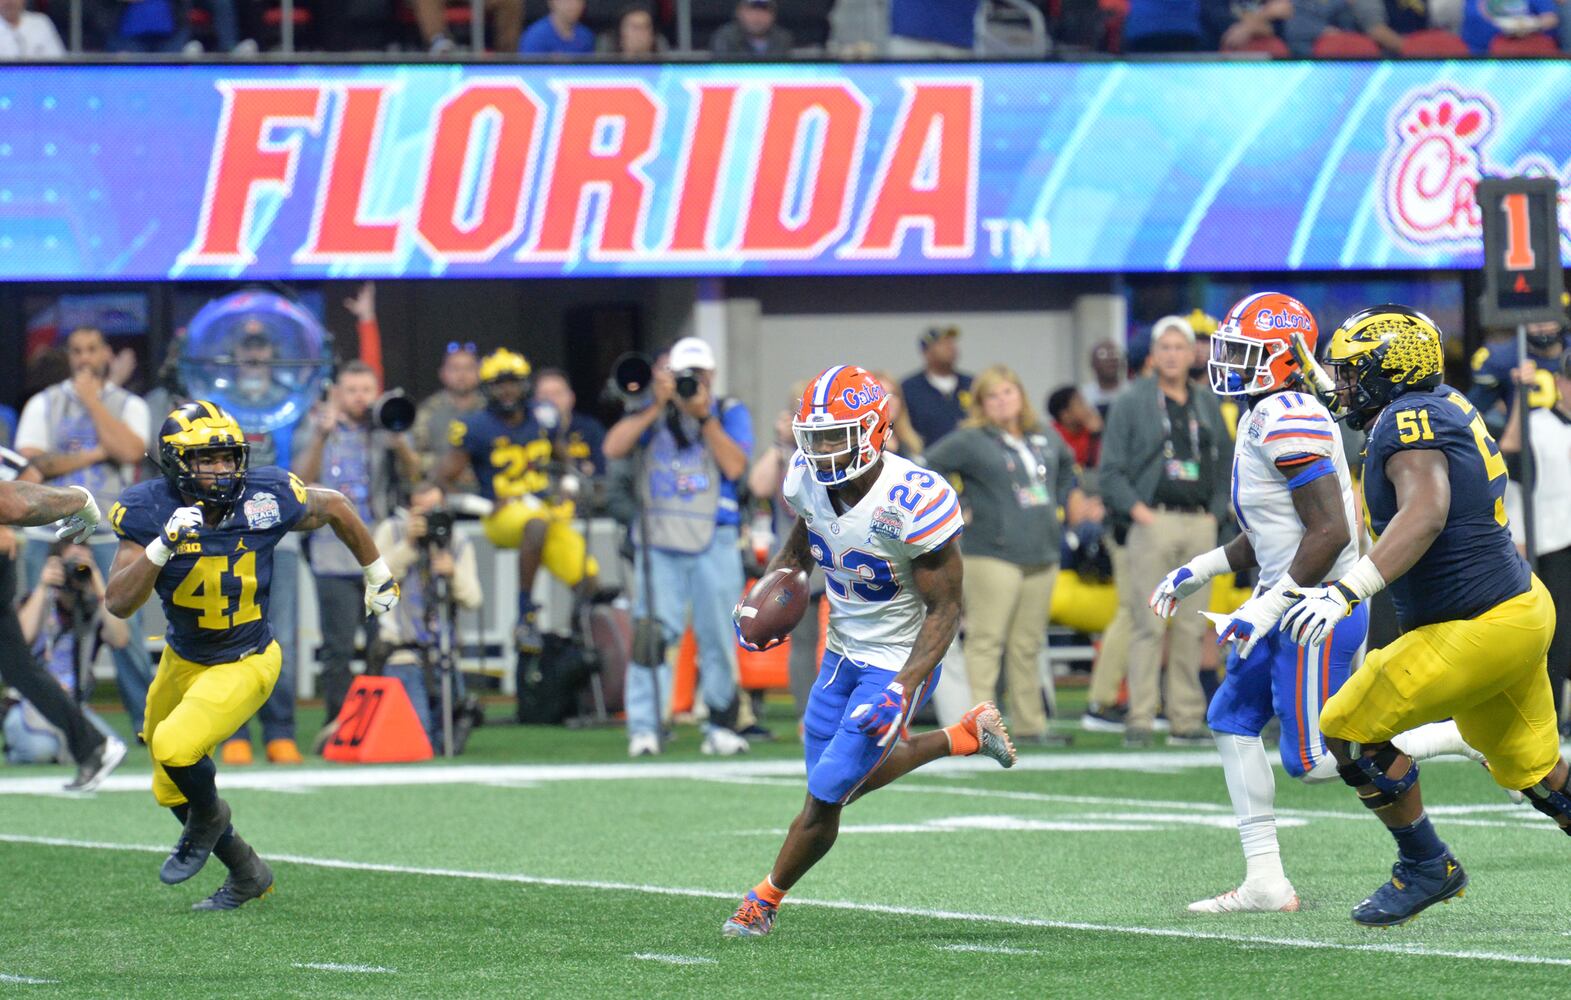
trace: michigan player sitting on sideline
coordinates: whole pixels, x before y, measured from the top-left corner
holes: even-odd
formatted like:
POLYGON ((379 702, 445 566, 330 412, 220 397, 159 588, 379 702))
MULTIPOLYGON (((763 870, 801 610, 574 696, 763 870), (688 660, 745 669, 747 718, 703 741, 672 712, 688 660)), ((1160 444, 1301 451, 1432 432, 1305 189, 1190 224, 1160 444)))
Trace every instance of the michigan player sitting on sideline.
POLYGON ((249 450, 237 421, 209 401, 195 401, 172 411, 160 429, 157 460, 164 477, 131 486, 111 510, 108 520, 121 540, 107 588, 107 609, 127 618, 157 589, 168 622, 167 643, 148 697, 143 737, 152 755, 154 799, 174 812, 184 829, 159 875, 167 885, 192 878, 215 853, 230 873, 221 887, 195 909, 231 910, 271 890, 272 871, 230 825, 231 809, 218 795, 210 752, 258 710, 277 681, 282 658, 268 619, 273 549, 286 533, 330 526, 361 562, 366 579, 366 612, 380 615, 397 605, 398 590, 368 531, 346 499, 336 491, 304 487, 298 479, 278 467, 248 468, 249 450))
POLYGON ((957 541, 963 525, 956 493, 942 477, 882 449, 890 428, 888 401, 877 379, 859 367, 833 366, 810 383, 792 427, 799 449, 792 459, 781 494, 800 519, 764 574, 786 567, 810 570, 815 562, 823 566, 831 609, 826 652, 802 722, 809 785, 805 806, 793 822, 770 873, 748 894, 722 929, 727 937, 758 936, 770 932, 783 896, 833 846, 844 805, 922 765, 945 756, 983 754, 1010 768, 1016 755, 996 706, 984 701, 947 729, 907 738, 903 729, 937 685, 940 659, 955 637, 960 611, 962 564, 957 541))
MULTIPOLYGON (((1297 300, 1278 293, 1259 293, 1234 304, 1212 339, 1209 369, 1212 391, 1247 403, 1238 420, 1230 496, 1242 532, 1227 545, 1207 552, 1169 574, 1152 594, 1151 607, 1161 617, 1172 617, 1181 601, 1219 576, 1258 565, 1261 579, 1255 593, 1220 626, 1219 644, 1233 640, 1225 679, 1212 701, 1207 716, 1220 756, 1246 859, 1247 877, 1237 889, 1191 904, 1189 910, 1206 913, 1296 911, 1300 900, 1282 868, 1274 809, 1274 777, 1260 735, 1273 714, 1281 720, 1279 751, 1286 773, 1309 784, 1333 779, 1337 768, 1318 727, 1323 705, 1353 671, 1367 632, 1367 609, 1361 607, 1307 651, 1293 643, 1276 625, 1302 580, 1317 583, 1346 574, 1359 557, 1352 482, 1338 431, 1325 407, 1303 391, 1303 376, 1292 345, 1301 340, 1304 354, 1312 352, 1318 336, 1314 316, 1297 300)), ((1416 759, 1442 753, 1468 753, 1453 723, 1442 723, 1395 738, 1416 759)))
POLYGON ((1422 806, 1418 765, 1392 737, 1417 724, 1453 717, 1464 739, 1484 754, 1497 784, 1520 791, 1571 834, 1571 795, 1567 764, 1561 757, 1545 660, 1556 615, 1550 597, 1513 546, 1505 511, 1506 465, 1481 416, 1462 394, 1444 384, 1441 334, 1429 318, 1404 306, 1382 305, 1356 313, 1333 334, 1325 356, 1332 373, 1313 376, 1353 427, 1369 427, 1363 482, 1366 520, 1376 544, 1334 583, 1296 593, 1280 627, 1302 646, 1322 642, 1370 596, 1389 586, 1403 634, 1394 643, 1374 651, 1324 707, 1320 723, 1342 778, 1388 827, 1399 848, 1391 879, 1353 909, 1353 921, 1370 927, 1403 924, 1427 907, 1463 894, 1468 876, 1434 830, 1422 806))
POLYGON ((491 353, 481 363, 480 376, 487 409, 455 420, 450 429, 450 449, 438 469, 437 479, 450 491, 468 468, 474 469, 483 497, 495 506, 483 523, 488 539, 499 548, 518 548, 519 616, 514 642, 521 653, 539 653, 542 643, 532 594, 535 577, 541 565, 565 585, 593 591, 599 565, 587 552, 585 538, 570 525, 575 510, 572 501, 553 504, 541 498, 551 486, 548 467, 555 456, 551 437, 526 409, 531 393, 531 366, 523 356, 504 348, 491 353))

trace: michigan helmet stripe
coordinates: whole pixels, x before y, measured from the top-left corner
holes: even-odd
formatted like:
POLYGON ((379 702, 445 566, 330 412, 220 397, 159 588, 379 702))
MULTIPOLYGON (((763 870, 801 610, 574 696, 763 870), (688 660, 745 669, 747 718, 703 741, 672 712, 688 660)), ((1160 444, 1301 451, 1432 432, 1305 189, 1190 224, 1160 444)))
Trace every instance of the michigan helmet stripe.
POLYGON ((197 402, 205 409, 209 418, 215 420, 221 420, 223 417, 219 410, 210 402, 206 400, 198 400, 197 402))

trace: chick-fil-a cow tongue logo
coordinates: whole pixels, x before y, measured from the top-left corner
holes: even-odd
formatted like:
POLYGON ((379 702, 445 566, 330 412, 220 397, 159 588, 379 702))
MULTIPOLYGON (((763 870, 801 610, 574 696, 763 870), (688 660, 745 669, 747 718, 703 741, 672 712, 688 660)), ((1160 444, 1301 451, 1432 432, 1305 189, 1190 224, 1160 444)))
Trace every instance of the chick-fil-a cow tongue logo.
POLYGON ((1384 194, 1381 204, 1383 218, 1392 234, 1401 241, 1420 248, 1471 247, 1480 238, 1481 222, 1474 191, 1485 170, 1483 145, 1494 129, 1500 113, 1487 96, 1461 93, 1449 87, 1409 94, 1391 120, 1391 140, 1382 159, 1384 194))

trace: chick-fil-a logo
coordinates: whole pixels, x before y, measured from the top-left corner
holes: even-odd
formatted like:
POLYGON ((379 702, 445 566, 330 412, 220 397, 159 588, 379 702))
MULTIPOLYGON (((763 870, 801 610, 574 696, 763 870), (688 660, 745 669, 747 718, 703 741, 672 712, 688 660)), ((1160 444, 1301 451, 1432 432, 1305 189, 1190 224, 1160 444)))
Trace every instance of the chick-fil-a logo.
MULTIPOLYGON (((1475 192, 1478 181, 1487 176, 1560 176, 1563 189, 1571 179, 1571 161, 1562 168, 1541 155, 1527 154, 1512 164, 1491 162, 1488 148, 1503 114, 1489 95, 1444 85, 1412 92, 1399 102, 1390 119, 1390 140, 1381 161, 1381 217, 1391 237, 1416 253, 1443 250, 1477 251, 1481 242, 1482 222, 1475 192)), ((1571 239, 1571 191, 1561 196, 1560 221, 1563 238, 1571 239)))

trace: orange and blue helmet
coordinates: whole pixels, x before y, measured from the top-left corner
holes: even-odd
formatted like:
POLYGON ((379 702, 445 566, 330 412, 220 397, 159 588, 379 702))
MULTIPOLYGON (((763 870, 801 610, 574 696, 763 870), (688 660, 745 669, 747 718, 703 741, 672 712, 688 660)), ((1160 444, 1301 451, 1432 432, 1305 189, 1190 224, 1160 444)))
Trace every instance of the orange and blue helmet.
POLYGON ((1302 335, 1312 356, 1316 346, 1319 329, 1311 312, 1297 299, 1280 293, 1266 292, 1247 296, 1231 307, 1211 338, 1211 357, 1208 367, 1212 389, 1221 396, 1247 396, 1263 394, 1292 386, 1302 378, 1289 342, 1295 333, 1302 335))
POLYGON ((819 483, 833 486, 850 482, 878 463, 889 429, 888 398, 878 379, 861 367, 838 365, 826 369, 811 381, 803 396, 792 426, 796 442, 819 483))

